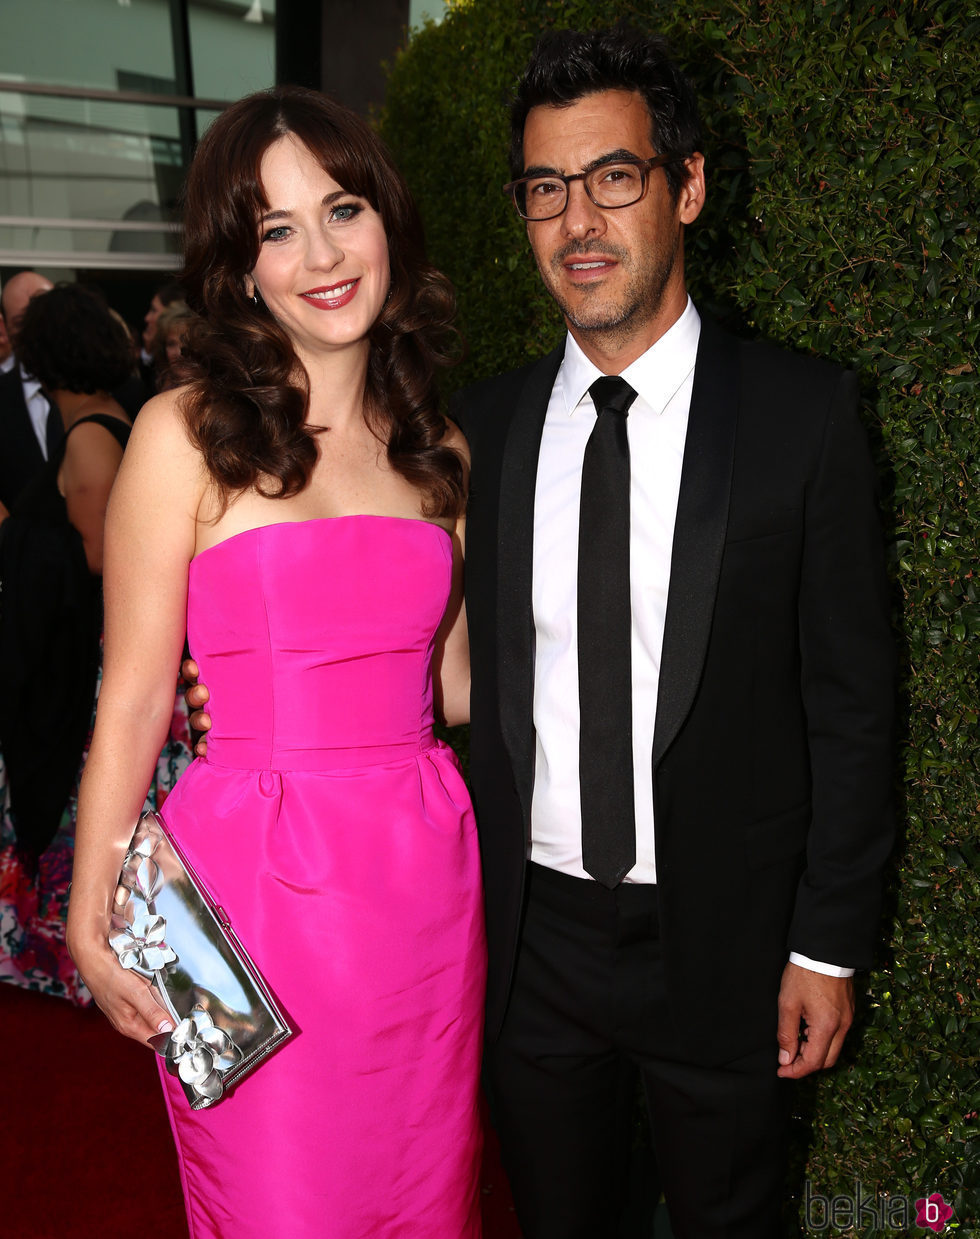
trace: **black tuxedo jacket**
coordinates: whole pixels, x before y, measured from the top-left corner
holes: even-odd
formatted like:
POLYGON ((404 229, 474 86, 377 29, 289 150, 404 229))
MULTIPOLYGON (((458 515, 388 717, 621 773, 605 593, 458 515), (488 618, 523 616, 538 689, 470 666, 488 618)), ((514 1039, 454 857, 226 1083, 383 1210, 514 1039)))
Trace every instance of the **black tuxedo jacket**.
POLYGON ((11 370, 0 375, 0 500, 9 510, 25 485, 44 465, 44 457, 33 428, 23 393, 19 367, 16 363, 11 370))
MULTIPOLYGON (((652 762, 658 878, 665 981, 677 1043, 704 1061, 720 1062, 775 1040, 778 983, 790 949, 835 965, 869 965, 878 921, 881 872, 891 846, 893 657, 873 471, 856 412, 856 377, 835 366, 758 343, 743 343, 704 319, 698 352, 674 538, 652 762)), ((544 359, 461 392, 452 409, 473 453, 467 530, 466 595, 472 664, 471 778, 481 835, 489 944, 488 1037, 496 1035, 505 1013, 521 931, 535 745, 532 718, 534 635, 531 607, 532 529, 537 459, 542 426, 562 347, 544 359)))

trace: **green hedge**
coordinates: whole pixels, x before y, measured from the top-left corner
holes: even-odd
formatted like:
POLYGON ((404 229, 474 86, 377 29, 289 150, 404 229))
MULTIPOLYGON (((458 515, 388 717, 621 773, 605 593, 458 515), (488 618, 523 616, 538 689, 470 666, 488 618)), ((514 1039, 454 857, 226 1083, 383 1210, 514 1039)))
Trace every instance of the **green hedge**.
MULTIPOLYGON (((975 0, 800 0, 631 5, 623 0, 472 0, 452 6, 443 24, 419 31, 392 67, 382 128, 421 203, 434 259, 456 282, 469 355, 453 376, 454 385, 516 364, 551 347, 562 329, 533 269, 521 227, 498 189, 507 178, 505 101, 539 31, 549 25, 592 27, 622 16, 668 35, 699 88, 708 129, 708 207, 688 237, 688 280, 699 303, 744 333, 757 333, 851 365, 861 374, 865 419, 880 461, 903 672, 902 734, 897 763, 903 832, 890 877, 880 969, 863 979, 867 995, 841 1067, 802 1089, 798 1145, 812 1189, 826 1196, 886 1193, 915 1200, 938 1190, 956 1209, 951 1227, 969 1235, 980 1222, 980 1013, 980 852, 975 827, 980 800, 977 767, 978 498, 978 204, 980 200, 980 18, 975 0)), ((829 1234, 876 1235, 867 1213, 862 1224, 827 1228, 829 1234)))

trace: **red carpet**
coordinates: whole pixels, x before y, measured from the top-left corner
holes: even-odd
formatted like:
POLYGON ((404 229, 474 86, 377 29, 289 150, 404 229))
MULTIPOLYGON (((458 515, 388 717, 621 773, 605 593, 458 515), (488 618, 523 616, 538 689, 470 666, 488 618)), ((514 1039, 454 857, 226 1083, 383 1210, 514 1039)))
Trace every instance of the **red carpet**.
MULTIPOLYGON (((13 1239, 187 1239, 176 1162, 152 1054, 114 1032, 99 1011, 76 1009, 64 1000, 36 995, 0 982, 0 1237, 13 1239), (119 1190, 124 1179, 141 1185, 133 1194, 119 1190)), ((516 1239, 520 1237, 492 1131, 488 1131, 483 1170, 484 1239, 516 1239)))

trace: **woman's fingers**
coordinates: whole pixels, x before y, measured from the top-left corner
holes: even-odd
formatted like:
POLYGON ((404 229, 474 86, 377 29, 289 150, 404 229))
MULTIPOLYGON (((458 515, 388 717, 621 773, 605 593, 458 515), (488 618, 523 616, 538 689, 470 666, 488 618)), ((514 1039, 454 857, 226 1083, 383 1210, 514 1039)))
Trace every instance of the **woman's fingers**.
POLYGON ((174 1023, 172 1019, 155 997, 153 989, 148 984, 140 987, 140 994, 133 999, 133 1013, 128 1034, 139 1040, 146 1041, 152 1036, 173 1031, 174 1023))
POLYGON ((121 967, 113 954, 94 963, 87 973, 82 966, 80 971, 96 1003, 116 1029, 123 1034, 144 1043, 152 1036, 174 1030, 174 1021, 157 998, 149 981, 121 967))
POLYGON ((155 999, 148 985, 141 985, 137 991, 121 995, 118 991, 96 996, 97 1003, 117 1030, 127 1036, 144 1043, 157 1034, 173 1031, 174 1022, 166 1011, 155 999))

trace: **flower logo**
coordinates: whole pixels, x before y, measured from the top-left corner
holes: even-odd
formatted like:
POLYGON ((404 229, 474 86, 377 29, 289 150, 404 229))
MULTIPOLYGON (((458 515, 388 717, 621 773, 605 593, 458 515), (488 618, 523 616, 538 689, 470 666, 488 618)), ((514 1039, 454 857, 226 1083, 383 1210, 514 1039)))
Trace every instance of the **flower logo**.
POLYGON ((132 969, 151 978, 153 973, 176 961, 178 957, 165 941, 166 923, 163 917, 144 911, 137 912, 131 925, 127 924, 109 937, 109 944, 117 956, 123 968, 132 969))
POLYGON ((210 1103, 219 1099, 223 1091, 223 1075, 242 1060, 242 1053, 226 1032, 215 1026, 209 1014, 200 1006, 195 1006, 172 1033, 166 1051, 167 1068, 175 1074, 201 1098, 210 1103))
POLYGON ((947 1222, 953 1215, 953 1208, 946 1204, 941 1194, 935 1192, 926 1199, 920 1199, 915 1202, 917 1212, 916 1225, 923 1229, 930 1229, 939 1234, 944 1230, 947 1222))

